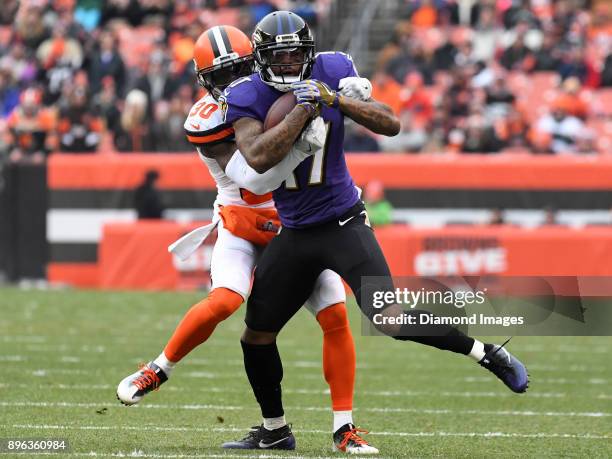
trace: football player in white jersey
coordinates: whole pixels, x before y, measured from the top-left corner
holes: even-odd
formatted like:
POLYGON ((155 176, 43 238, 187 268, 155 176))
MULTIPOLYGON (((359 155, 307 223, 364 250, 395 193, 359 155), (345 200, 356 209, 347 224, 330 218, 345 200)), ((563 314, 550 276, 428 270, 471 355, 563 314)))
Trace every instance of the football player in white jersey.
MULTIPOLYGON (((175 242, 169 249, 181 258, 189 256, 216 227, 218 235, 212 254, 211 269, 212 288, 208 297, 191 307, 178 325, 163 351, 158 357, 122 380, 117 389, 117 397, 125 405, 135 405, 147 394, 167 381, 177 363, 196 347, 205 342, 219 323, 234 313, 250 293, 252 274, 259 254, 280 227, 271 194, 308 155, 301 150, 315 151, 323 146, 325 129, 322 123, 313 122, 304 132, 289 155, 275 167, 261 175, 250 167, 236 148, 233 128, 224 123, 223 111, 218 100, 224 89, 234 81, 253 72, 252 44, 244 33, 232 26, 216 26, 204 32, 195 43, 194 58, 198 83, 209 91, 193 106, 184 124, 188 140, 193 144, 215 180, 218 192, 211 224, 196 230, 175 242)), ((321 273, 306 306, 315 316, 323 331, 323 364, 324 376, 330 387, 335 426, 352 423, 352 408, 355 371, 355 351, 345 307, 345 291, 340 277, 329 269, 321 273)), ((347 453, 375 453, 379 451, 360 438, 351 441, 347 453)), ((272 429, 285 424, 284 419, 265 419, 262 428, 272 429)), ((349 94, 361 91, 357 81, 346 87, 349 94)), ((261 448, 274 449, 274 444, 261 448)))

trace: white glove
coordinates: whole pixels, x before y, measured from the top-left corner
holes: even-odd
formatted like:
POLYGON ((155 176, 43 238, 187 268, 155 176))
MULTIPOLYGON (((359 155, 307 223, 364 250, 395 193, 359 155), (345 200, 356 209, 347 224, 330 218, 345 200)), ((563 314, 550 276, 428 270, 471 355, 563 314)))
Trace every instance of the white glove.
POLYGON ((325 123, 320 116, 312 120, 296 141, 294 145, 296 149, 308 154, 313 154, 325 145, 326 131, 325 123))
POLYGON ((371 82, 367 78, 353 77, 345 77, 339 81, 339 93, 343 96, 360 100, 365 101, 369 100, 371 98, 372 88, 371 82))

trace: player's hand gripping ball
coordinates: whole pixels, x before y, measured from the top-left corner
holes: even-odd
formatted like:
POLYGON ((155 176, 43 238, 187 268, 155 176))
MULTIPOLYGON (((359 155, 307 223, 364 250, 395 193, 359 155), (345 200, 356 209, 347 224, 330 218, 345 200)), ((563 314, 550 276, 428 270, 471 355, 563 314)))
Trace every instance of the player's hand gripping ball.
POLYGON ((339 101, 339 97, 336 91, 333 91, 326 83, 316 80, 305 80, 293 84, 291 86, 298 103, 309 103, 316 102, 321 103, 330 107, 338 107, 339 101))

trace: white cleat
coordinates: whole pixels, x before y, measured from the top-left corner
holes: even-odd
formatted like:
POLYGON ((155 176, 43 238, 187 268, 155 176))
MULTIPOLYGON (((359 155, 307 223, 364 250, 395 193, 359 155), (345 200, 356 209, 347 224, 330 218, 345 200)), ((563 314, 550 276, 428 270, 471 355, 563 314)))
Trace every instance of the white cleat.
POLYGON ((167 376, 164 371, 152 362, 142 365, 138 371, 128 376, 121 381, 117 388, 117 398, 123 405, 134 405, 140 402, 145 395, 150 392, 158 389, 160 385, 167 381, 167 376))
POLYGON ((346 424, 333 434, 333 452, 341 452, 349 454, 371 455, 379 453, 379 450, 371 445, 358 434, 361 433, 367 434, 369 431, 357 428, 351 424, 346 424))

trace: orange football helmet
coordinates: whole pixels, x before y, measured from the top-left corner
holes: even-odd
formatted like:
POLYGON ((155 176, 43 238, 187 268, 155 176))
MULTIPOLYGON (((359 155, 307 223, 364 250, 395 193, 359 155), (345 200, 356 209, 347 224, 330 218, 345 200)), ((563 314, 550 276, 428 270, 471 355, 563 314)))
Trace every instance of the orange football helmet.
POLYGON ((208 90, 216 98, 220 97, 223 91, 230 83, 239 78, 253 73, 253 50, 251 42, 245 34, 235 27, 224 25, 213 27, 202 33, 196 42, 194 49, 194 62, 198 83, 208 90))

